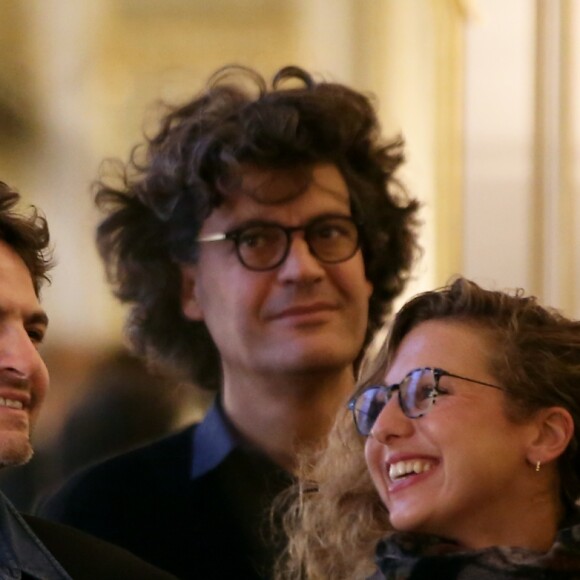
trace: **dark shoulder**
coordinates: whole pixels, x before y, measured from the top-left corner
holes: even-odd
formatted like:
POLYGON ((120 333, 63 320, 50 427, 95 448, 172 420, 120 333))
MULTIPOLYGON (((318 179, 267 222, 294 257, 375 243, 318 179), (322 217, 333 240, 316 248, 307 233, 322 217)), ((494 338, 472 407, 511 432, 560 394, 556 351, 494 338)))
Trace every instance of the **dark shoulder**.
POLYGON ((109 476, 117 472, 124 477, 131 476, 142 476, 145 469, 157 473, 160 469, 167 468, 188 470, 191 462, 192 442, 195 425, 181 431, 125 453, 113 457, 83 470, 72 479, 79 480, 86 478, 97 478, 101 475, 109 476))
POLYGON ((138 558, 128 551, 96 538, 90 535, 65 525, 59 524, 28 515, 22 515, 32 530, 74 580, 104 579, 111 580, 175 580, 176 577, 149 564, 138 558))
MULTIPOLYGON (((112 505, 118 508, 116 500, 129 507, 125 502, 142 505, 143 495, 169 493, 178 486, 186 485, 190 476, 194 425, 174 434, 123 454, 114 457, 84 469, 69 479, 53 496, 41 502, 39 511, 42 516, 51 519, 61 520, 61 513, 66 503, 66 510, 92 511, 91 503, 100 498, 103 502, 112 501, 112 505)), ((68 523, 77 523, 73 520, 64 520, 68 523)))
POLYGON ((109 459, 99 463, 83 471, 82 473, 97 473, 101 471, 113 471, 117 469, 125 471, 137 467, 141 468, 170 465, 191 461, 193 434, 198 425, 192 425, 180 431, 109 459))

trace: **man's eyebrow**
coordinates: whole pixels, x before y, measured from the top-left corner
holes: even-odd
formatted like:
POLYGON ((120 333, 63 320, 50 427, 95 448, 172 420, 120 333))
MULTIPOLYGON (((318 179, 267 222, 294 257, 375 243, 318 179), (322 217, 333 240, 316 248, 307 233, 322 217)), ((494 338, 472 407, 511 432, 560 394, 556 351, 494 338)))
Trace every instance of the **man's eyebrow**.
POLYGON ((49 319, 47 315, 43 310, 39 310, 26 317, 26 322, 29 324, 39 324, 47 327, 49 323, 49 319))

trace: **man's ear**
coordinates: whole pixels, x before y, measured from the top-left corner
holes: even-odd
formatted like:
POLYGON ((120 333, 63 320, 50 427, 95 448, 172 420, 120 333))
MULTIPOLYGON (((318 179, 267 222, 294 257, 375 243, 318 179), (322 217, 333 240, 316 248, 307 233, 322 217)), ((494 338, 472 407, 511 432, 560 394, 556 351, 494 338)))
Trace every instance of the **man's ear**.
POLYGON ((197 298, 196 287, 196 269, 195 265, 180 265, 181 275, 181 305, 184 316, 189 319, 195 321, 200 321, 204 319, 203 312, 197 298))
POLYGON ((538 461, 544 464, 549 462, 555 460, 563 454, 574 434, 574 421, 569 411, 562 407, 547 407, 539 410, 534 417, 533 422, 535 426, 533 437, 528 447, 528 451, 527 458, 531 465, 536 465, 538 461))
POLYGON ((366 278, 367 294, 369 301, 371 297, 374 290, 374 287, 371 281, 367 279, 366 278))

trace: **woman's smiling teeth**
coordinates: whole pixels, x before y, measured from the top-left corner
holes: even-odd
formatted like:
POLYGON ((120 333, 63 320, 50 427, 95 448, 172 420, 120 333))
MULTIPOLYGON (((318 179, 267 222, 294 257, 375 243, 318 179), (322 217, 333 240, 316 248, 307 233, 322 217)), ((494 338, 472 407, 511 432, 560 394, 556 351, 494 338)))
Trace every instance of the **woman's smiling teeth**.
POLYGON ((433 463, 425 460, 412 460, 410 461, 401 461, 394 463, 389 466, 389 478, 393 481, 402 477, 413 474, 418 474, 429 471, 433 467, 433 463))

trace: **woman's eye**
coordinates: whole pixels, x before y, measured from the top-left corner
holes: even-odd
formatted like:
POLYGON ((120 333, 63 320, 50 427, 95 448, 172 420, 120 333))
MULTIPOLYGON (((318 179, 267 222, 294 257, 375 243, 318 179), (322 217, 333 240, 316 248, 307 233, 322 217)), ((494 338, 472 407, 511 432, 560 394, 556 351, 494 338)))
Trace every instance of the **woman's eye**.
POLYGON ((435 395, 436 391, 435 387, 430 385, 426 385, 422 386, 419 386, 416 391, 416 397, 418 401, 423 401, 427 400, 431 398, 435 395))

